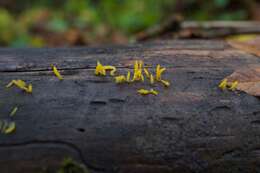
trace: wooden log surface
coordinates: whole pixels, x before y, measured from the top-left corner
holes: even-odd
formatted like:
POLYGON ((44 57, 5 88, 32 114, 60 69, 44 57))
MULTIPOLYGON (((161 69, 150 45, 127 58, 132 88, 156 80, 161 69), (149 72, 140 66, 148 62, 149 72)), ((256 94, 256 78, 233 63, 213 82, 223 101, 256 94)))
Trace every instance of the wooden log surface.
POLYGON ((180 173, 209 172, 213 173, 222 172, 260 172, 260 99, 241 92, 220 91, 217 86, 221 80, 239 68, 246 66, 260 64, 260 58, 232 48, 223 41, 190 40, 184 41, 169 41, 119 46, 89 48, 25 49, 0 49, 0 113, 1 119, 7 118, 10 111, 16 105, 19 109, 13 118, 17 126, 15 133, 8 135, 0 134, 0 173, 21 172, 38 172, 48 167, 54 170, 60 166, 60 162, 67 156, 85 164, 91 172, 118 172, 122 173, 145 172, 164 173, 173 172, 180 173), (125 74, 136 59, 144 60, 145 64, 155 67, 158 63, 167 68, 163 77, 171 82, 171 87, 165 88, 158 83, 153 87, 159 91, 159 96, 142 96, 137 94, 137 89, 150 87, 147 83, 139 83, 116 85, 111 77, 99 77, 94 75, 94 69, 97 59, 106 64, 118 66, 119 73, 125 74), (21 79, 33 84, 33 91, 32 95, 24 93, 14 88, 6 89, 5 85, 13 79, 21 79), (54 64, 59 68, 65 79, 60 82, 52 73, 50 64, 54 64))

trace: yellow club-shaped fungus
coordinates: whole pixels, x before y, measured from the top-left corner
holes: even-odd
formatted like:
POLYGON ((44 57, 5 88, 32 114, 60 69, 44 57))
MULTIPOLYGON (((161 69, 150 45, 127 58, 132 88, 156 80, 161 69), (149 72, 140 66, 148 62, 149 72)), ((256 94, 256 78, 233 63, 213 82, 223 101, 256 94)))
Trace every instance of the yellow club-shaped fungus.
POLYGON ((115 82, 119 84, 119 83, 123 83, 126 82, 126 77, 123 75, 119 75, 121 76, 116 76, 115 78, 115 82))
POLYGON ((142 70, 143 62, 144 61, 135 61, 134 68, 134 73, 132 81, 144 81, 144 77, 142 73, 143 68, 142 70))
POLYGON ((10 115, 11 117, 15 115, 18 109, 18 107, 14 107, 11 112, 10 115))
POLYGON ((149 79, 151 74, 150 73, 147 68, 144 68, 144 72, 147 78, 149 79))
POLYGON ((150 76, 150 84, 154 84, 154 78, 152 74, 150 76))
POLYGON ((8 88, 9 88, 14 85, 22 90, 23 90, 28 93, 32 93, 32 84, 29 84, 27 87, 27 85, 24 81, 19 79, 20 80, 13 80, 5 86, 8 88))
POLYGON ((63 80, 63 78, 59 71, 58 70, 54 65, 51 65, 52 67, 53 72, 55 75, 59 80, 63 80))
POLYGON ((16 127, 16 126, 15 122, 9 122, 11 123, 7 123, 7 124, 3 130, 4 135, 5 134, 9 134, 15 131, 16 127))
POLYGON ((161 68, 160 65, 157 65, 156 70, 156 80, 159 81, 161 80, 161 77, 162 73, 167 69, 165 68, 161 68))
POLYGON ((139 89, 137 92, 142 95, 148 95, 149 94, 158 95, 158 92, 153 89, 148 90, 144 89, 139 89))
POLYGON ((233 83, 232 81, 230 88, 229 89, 233 91, 236 90, 236 89, 238 85, 238 81, 234 81, 233 83))
POLYGON ((112 66, 104 66, 104 69, 107 70, 111 70, 110 75, 113 76, 114 76, 116 71, 116 67, 112 66))
POLYGON ((102 64, 98 61, 97 60, 97 64, 95 70, 95 74, 98 75, 105 76, 106 74, 106 70, 102 64))
POLYGON ((170 82, 165 80, 160 80, 160 81, 165 87, 169 87, 170 86, 170 82))
POLYGON ((131 72, 129 71, 128 70, 126 78, 126 82, 130 83, 131 82, 130 77, 131 79, 131 72))
POLYGON ((227 87, 227 79, 223 79, 225 80, 222 80, 220 84, 218 86, 220 89, 225 90, 227 87))

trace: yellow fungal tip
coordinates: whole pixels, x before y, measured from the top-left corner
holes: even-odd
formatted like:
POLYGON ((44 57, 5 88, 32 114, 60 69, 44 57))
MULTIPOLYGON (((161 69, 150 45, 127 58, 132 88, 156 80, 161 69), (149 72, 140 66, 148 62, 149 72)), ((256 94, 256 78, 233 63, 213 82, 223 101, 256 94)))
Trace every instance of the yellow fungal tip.
POLYGON ((98 61, 97 60, 97 65, 95 70, 95 74, 98 75, 106 76, 104 75, 106 75, 106 71, 103 65, 98 61))
POLYGON ((15 115, 18 109, 18 107, 14 107, 10 114, 11 117, 15 115))
POLYGON ((222 80, 218 87, 223 90, 225 90, 227 87, 227 79, 223 79, 225 80, 222 80))
POLYGON ((123 75, 119 75, 121 76, 116 76, 115 78, 115 82, 119 84, 119 83, 123 83, 127 81, 125 76, 123 75))
POLYGON ((162 82, 165 87, 169 87, 170 86, 170 82, 165 80, 160 80, 160 82, 162 82))
POLYGON ((63 80, 63 78, 57 68, 53 65, 51 65, 53 70, 53 72, 59 80, 63 80))
POLYGON ((116 71, 116 67, 112 66, 104 66, 102 67, 106 70, 111 70, 110 75, 113 76, 114 76, 116 71))
POLYGON ((17 79, 19 80, 13 80, 8 84, 5 86, 8 88, 12 86, 13 85, 14 85, 22 90, 23 90, 28 93, 32 93, 32 84, 29 84, 27 87, 27 85, 23 80, 17 79))
POLYGON ((233 81, 229 89, 233 91, 236 90, 238 83, 238 81, 234 81, 234 83, 233 81))
POLYGON ((3 133, 5 134, 9 134, 15 131, 16 127, 16 126, 15 122, 11 122, 9 123, 8 123, 6 127, 3 129, 3 133))
POLYGON ((148 90, 144 89, 139 89, 137 92, 142 95, 148 95, 149 94, 158 95, 158 92, 153 89, 148 90))

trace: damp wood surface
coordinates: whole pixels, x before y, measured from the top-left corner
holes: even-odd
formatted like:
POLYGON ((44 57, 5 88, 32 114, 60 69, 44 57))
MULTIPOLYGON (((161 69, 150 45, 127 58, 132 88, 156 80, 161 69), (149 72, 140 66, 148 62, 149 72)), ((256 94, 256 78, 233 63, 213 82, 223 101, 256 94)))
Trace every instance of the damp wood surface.
POLYGON ((99 173, 131 173, 135 172, 148 173, 182 173, 255 172, 260 172, 260 99, 241 92, 220 91, 217 86, 221 80, 239 68, 254 65, 260 65, 260 58, 233 48, 223 41, 194 40, 153 42, 121 46, 110 46, 86 48, 28 49, 0 49, 0 115, 2 120, 7 116, 15 105, 19 108, 13 119, 16 123, 16 131, 9 135, 0 134, 0 173, 21 172, 33 173, 48 169, 53 170, 58 168, 64 158, 70 157, 87 166, 90 172, 99 173), (104 77, 94 76, 94 70, 97 59, 103 64, 117 66, 119 74, 126 74, 132 67, 134 60, 143 60, 153 73, 157 64, 167 68, 162 78, 169 80, 172 86, 165 88, 157 82, 153 88, 159 91, 158 96, 142 96, 136 93, 139 88, 151 88, 148 83, 116 84, 110 76, 104 77), (14 88, 8 89, 4 86, 13 79, 21 79, 33 84, 33 91, 31 95, 14 88), (50 64, 55 64, 65 78, 61 82, 53 75, 50 64))

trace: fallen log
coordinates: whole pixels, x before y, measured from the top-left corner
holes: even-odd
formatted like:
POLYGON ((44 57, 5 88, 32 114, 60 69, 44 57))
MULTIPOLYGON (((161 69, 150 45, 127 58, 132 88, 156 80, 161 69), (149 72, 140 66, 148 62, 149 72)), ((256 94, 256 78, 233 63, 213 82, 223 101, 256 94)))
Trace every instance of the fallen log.
POLYGON ((122 173, 135 172, 153 172, 158 173, 179 172, 183 173, 202 172, 260 172, 260 99, 241 92, 220 91, 217 84, 224 78, 239 68, 253 64, 260 64, 260 58, 232 48, 223 41, 187 40, 185 41, 169 41, 130 45, 93 48, 23 49, 0 49, 0 115, 2 119, 7 117, 11 109, 16 105, 19 109, 13 118, 17 127, 15 133, 7 135, 0 133, 0 173, 21 172, 38 172, 45 169, 56 170, 65 157, 70 157, 87 166, 90 172, 118 172, 122 173), (158 83, 153 87, 159 91, 158 96, 149 95, 145 96, 138 95, 136 91, 141 88, 149 88, 147 83, 124 84, 120 85, 116 84, 111 77, 103 77, 95 76, 93 71, 97 60, 105 64, 118 66, 119 73, 125 74, 136 59, 144 60, 145 64, 154 67, 159 63, 168 69, 163 76, 171 82, 171 87, 165 88, 158 83), (13 79, 21 79, 33 84, 33 93, 30 95, 14 88, 8 89, 4 86, 13 79), (50 64, 56 65, 64 77, 64 81, 60 81, 53 75, 50 64))

